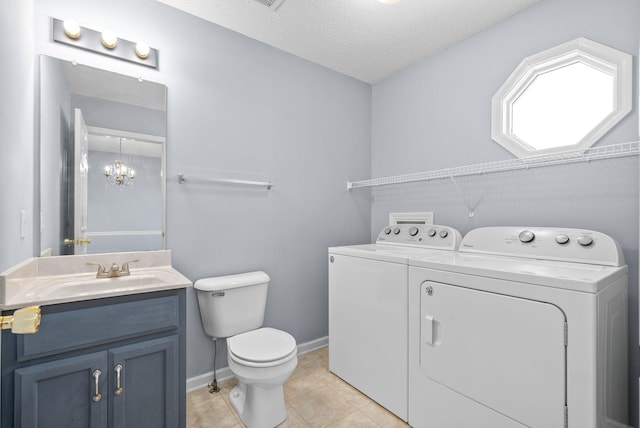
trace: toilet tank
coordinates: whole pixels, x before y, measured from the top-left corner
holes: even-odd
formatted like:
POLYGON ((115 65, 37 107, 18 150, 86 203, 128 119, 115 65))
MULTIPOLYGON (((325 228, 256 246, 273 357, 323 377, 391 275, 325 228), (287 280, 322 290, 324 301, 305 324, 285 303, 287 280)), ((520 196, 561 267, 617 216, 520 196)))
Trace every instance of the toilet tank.
POLYGON ((265 272, 256 271, 247 273, 201 279, 195 282, 194 286, 196 290, 201 317, 205 332, 209 337, 220 338, 229 337, 261 327, 264 321, 268 285, 270 278, 265 272))

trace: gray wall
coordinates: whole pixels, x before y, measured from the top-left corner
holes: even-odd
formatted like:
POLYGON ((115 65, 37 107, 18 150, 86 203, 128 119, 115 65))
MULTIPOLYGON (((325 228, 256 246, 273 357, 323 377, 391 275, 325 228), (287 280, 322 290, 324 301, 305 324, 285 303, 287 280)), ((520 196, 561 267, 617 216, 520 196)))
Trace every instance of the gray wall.
MULTIPOLYGON (((602 139, 600 145, 638 140, 637 65, 639 3, 634 0, 543 0, 535 6, 373 86, 372 155, 372 176, 380 177, 495 161, 512 158, 511 154, 490 139, 491 98, 523 58, 572 39, 582 36, 634 55, 634 100, 632 113, 602 139)), ((610 234, 620 242, 630 269, 629 316, 629 359, 631 423, 638 425, 638 157, 626 158, 469 177, 366 191, 372 198, 372 238, 386 224, 388 213, 398 211, 433 211, 436 223, 457 227, 463 234, 476 227, 502 225, 556 226, 594 229, 610 234)))
POLYGON ((6 178, 0 182, 0 272, 24 260, 33 255, 34 187, 34 83, 33 33, 23 30, 33 27, 33 5, 31 1, 9 0, 2 3, 2 13, 0 13, 0 65, 0 85, 3 101, 0 105, 0 157, 3 161, 3 170, 6 178), (21 209, 27 212, 28 229, 26 237, 20 238, 21 209))
MULTIPOLYGON (((327 336, 327 279, 326 256, 327 246, 369 241, 370 200, 346 192, 346 180, 370 175, 371 86, 177 11, 152 0, 130 1, 35 0, 36 53, 49 55, 166 84, 168 88, 167 161, 167 246, 172 250, 174 266, 191 279, 263 269, 272 277, 265 324, 287 330, 301 343, 327 336), (128 40, 144 39, 160 50, 160 70, 156 71, 50 42, 50 17, 72 17, 88 28, 108 28, 128 40), (243 178, 262 176, 275 182, 273 190, 232 188, 213 185, 178 185, 176 173, 192 171, 243 178)), ((188 294, 188 377, 204 373, 213 369, 211 343, 202 330, 194 292, 188 294)), ((227 366, 225 346, 219 347, 218 367, 227 366)))

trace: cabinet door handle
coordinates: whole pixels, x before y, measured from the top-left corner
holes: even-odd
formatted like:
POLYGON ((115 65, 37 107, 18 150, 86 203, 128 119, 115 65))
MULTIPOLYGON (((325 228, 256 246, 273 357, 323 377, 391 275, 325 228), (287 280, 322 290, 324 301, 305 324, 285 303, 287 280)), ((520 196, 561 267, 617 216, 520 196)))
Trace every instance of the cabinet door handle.
POLYGON ((93 401, 96 402, 100 401, 102 397, 100 393, 99 392, 99 382, 101 374, 102 374, 100 370, 96 370, 91 374, 94 378, 95 382, 95 393, 92 398, 93 401))
POLYGON ((117 364, 114 369, 116 374, 116 387, 114 391, 114 395, 118 396, 122 394, 123 390, 121 386, 121 372, 123 368, 122 364, 117 364))

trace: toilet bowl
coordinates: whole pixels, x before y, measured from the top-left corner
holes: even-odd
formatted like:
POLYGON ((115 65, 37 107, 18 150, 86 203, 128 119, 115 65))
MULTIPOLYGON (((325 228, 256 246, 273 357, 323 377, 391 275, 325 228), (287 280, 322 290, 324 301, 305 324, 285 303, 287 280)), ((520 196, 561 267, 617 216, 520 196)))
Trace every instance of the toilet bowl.
POLYGON ((272 428, 283 422, 286 418, 286 413, 283 389, 283 384, 291 375, 297 366, 297 346, 294 338, 286 332, 270 328, 263 328, 227 338, 228 359, 229 367, 238 380, 238 384, 232 390, 230 394, 230 402, 247 427, 254 428, 272 428))
POLYGON ((270 278, 265 272, 250 272, 250 273, 202 279, 195 282, 203 327, 206 334, 213 338, 227 338, 227 353, 229 368, 239 381, 230 394, 230 401, 234 409, 248 428, 272 428, 282 423, 287 418, 282 384, 290 377, 297 365, 297 347, 295 339, 289 333, 269 327, 262 327, 266 305, 267 288, 270 278))

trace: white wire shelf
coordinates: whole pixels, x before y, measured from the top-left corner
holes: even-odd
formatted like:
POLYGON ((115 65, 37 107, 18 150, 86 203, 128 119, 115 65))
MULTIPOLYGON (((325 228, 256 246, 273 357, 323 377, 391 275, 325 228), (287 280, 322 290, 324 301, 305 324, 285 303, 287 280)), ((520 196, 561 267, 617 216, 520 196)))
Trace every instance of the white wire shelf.
POLYGON ((267 189, 271 189, 274 185, 271 181, 256 181, 235 179, 215 178, 210 178, 187 175, 180 172, 177 177, 180 184, 183 184, 187 182, 193 182, 210 183, 221 184, 240 185, 247 186, 264 187, 267 189))
POLYGON ((401 175, 384 177, 366 180, 347 182, 347 189, 374 187, 426 181, 438 179, 458 177, 524 169, 554 165, 582 162, 587 162, 592 160, 622 157, 640 154, 640 141, 630 142, 594 147, 588 149, 574 150, 550 154, 533 156, 465 166, 401 175))

